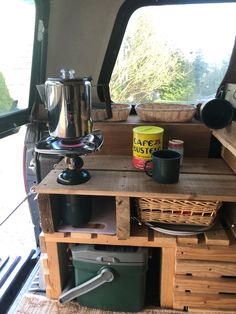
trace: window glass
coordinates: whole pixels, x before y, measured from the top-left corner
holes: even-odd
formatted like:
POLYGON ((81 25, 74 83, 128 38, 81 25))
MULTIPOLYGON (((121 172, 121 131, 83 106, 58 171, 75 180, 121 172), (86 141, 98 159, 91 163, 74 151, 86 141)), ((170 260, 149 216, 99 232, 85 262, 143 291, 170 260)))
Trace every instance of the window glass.
POLYGON ((28 108, 28 103, 30 83, 33 46, 35 18, 35 5, 34 0, 8 0, 6 1, 0 1, 0 36, 1 40, 0 59, 0 116, 17 110, 28 108))
POLYGON ((228 66, 235 38, 235 19, 236 3, 230 3, 220 4, 199 4, 154 6, 144 7, 135 11, 129 21, 110 81, 110 91, 112 100, 116 102, 130 102, 137 103, 166 101, 167 102, 196 102, 214 98, 217 89, 223 78, 228 66))

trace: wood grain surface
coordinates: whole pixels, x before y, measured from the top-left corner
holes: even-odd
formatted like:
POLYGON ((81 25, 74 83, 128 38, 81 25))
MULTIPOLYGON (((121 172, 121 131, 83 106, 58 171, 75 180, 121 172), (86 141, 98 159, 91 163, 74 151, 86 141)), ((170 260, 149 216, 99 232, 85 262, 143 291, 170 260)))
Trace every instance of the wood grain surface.
POLYGON ((104 138, 104 143, 100 150, 100 154, 105 155, 125 155, 132 156, 132 146, 133 128, 138 126, 149 125, 159 126, 164 128, 163 143, 163 147, 167 148, 169 139, 179 139, 184 141, 184 146, 185 156, 190 157, 207 157, 209 150, 211 134, 211 130, 202 123, 198 121, 194 120, 188 123, 169 123, 147 122, 140 121, 140 119, 136 116, 130 116, 127 121, 117 123, 108 121, 96 122, 94 125, 94 129, 99 129, 102 131, 104 138))
POLYGON ((212 131, 213 136, 214 136, 220 141, 223 146, 227 149, 235 156, 236 156, 236 146, 235 142, 236 136, 236 123, 234 120, 230 125, 222 129, 212 131))
POLYGON ((178 199, 221 201, 236 202, 236 175, 202 174, 180 174, 179 182, 174 184, 160 184, 154 181, 142 172, 116 171, 105 171, 90 170, 91 178, 88 182, 80 185, 68 186, 59 184, 56 179, 60 171, 61 170, 53 170, 36 188, 36 193, 87 195, 119 196, 134 197, 152 197, 178 199))

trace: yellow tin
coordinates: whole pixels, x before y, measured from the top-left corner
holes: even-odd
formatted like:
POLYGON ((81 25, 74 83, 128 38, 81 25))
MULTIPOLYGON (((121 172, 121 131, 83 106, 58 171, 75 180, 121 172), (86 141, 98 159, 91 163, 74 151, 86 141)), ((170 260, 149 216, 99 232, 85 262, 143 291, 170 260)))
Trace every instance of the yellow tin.
POLYGON ((147 160, 151 159, 151 156, 154 151, 162 149, 163 145, 163 137, 164 129, 160 127, 154 126, 138 126, 140 127, 135 127, 133 130, 133 157, 132 162, 135 168, 144 169, 144 165, 147 160))

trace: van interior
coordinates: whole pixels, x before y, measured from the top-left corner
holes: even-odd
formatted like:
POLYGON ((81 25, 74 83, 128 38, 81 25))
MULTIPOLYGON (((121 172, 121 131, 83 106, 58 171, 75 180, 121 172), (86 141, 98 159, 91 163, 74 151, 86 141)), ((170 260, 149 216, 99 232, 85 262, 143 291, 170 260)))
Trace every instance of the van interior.
POLYGON ((236 313, 236 78, 236 28, 235 23, 236 1, 173 0, 9 0, 0 3, 0 144, 1 151, 0 184, 0 313, 7 313, 131 313, 236 313))

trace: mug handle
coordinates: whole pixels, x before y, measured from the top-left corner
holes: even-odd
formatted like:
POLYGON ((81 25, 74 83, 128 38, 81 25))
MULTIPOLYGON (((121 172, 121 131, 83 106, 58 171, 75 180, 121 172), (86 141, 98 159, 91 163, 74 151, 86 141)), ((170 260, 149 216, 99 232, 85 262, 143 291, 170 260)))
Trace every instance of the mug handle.
POLYGON ((151 177, 152 177, 152 169, 147 169, 147 165, 153 161, 151 160, 149 160, 145 162, 144 166, 144 170, 147 175, 151 177))

